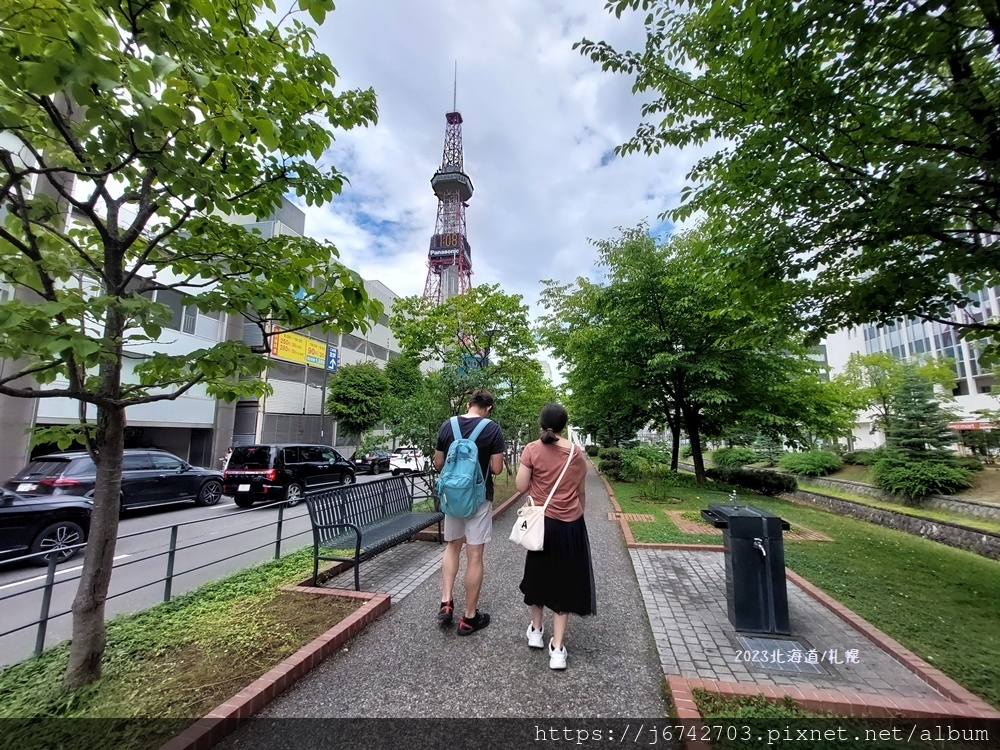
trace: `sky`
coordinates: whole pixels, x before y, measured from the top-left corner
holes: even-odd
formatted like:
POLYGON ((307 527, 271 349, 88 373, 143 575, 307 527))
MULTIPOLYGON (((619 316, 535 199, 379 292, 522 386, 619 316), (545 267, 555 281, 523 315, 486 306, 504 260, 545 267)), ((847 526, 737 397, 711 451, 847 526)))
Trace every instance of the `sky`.
POLYGON ((454 70, 457 61, 457 108, 462 114, 465 169, 476 189, 466 213, 475 284, 500 284, 505 292, 522 295, 533 317, 542 312, 537 303, 544 279, 598 278, 595 249, 588 240, 615 237, 618 227, 632 227, 645 219, 657 234, 672 229, 657 217, 678 204, 685 177, 698 155, 673 151, 654 156, 616 156, 613 149, 628 139, 640 121, 641 100, 631 93, 631 80, 604 71, 571 47, 584 37, 634 49, 642 46, 642 15, 627 13, 620 20, 605 10, 604 0, 479 0, 471 3, 437 0, 340 0, 316 35, 319 48, 330 56, 345 88, 375 88, 380 118, 376 126, 341 132, 322 164, 335 166, 352 181, 337 200, 322 207, 306 207, 306 234, 335 243, 342 261, 367 279, 378 279, 399 296, 423 294, 429 240, 433 233, 437 206, 429 181, 442 159, 446 112, 452 108, 454 70))

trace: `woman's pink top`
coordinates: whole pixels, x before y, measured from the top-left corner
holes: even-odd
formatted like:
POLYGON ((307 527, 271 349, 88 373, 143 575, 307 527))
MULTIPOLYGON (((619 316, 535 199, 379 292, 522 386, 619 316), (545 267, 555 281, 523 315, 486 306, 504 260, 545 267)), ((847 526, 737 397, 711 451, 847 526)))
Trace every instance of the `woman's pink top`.
MULTIPOLYGON (((544 504, 552 488, 566 464, 570 449, 568 445, 543 443, 538 440, 528 444, 524 449, 521 456, 521 465, 531 469, 529 492, 537 505, 544 504)), ((573 521, 583 515, 578 492, 578 488, 587 471, 587 460, 584 452, 578 445, 574 451, 572 460, 546 510, 545 515, 562 521, 573 521)))

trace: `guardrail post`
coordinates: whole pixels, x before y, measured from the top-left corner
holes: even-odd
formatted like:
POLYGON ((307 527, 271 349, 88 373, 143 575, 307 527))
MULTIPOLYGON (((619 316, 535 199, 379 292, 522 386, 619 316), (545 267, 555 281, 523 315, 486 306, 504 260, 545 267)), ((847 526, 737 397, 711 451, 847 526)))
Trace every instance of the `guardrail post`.
POLYGON ((171 597, 172 582, 177 542, 178 526, 174 524, 171 528, 171 534, 167 559, 167 566, 165 582, 164 597, 165 602, 170 601, 171 597))
POLYGON ((58 558, 58 552, 53 552, 48 562, 45 587, 43 591, 43 596, 34 652, 35 657, 40 655, 44 648, 44 644, 47 630, 54 579, 58 558))
POLYGON ((277 524, 274 560, 280 559, 280 550, 282 534, 283 520, 283 513, 285 506, 284 502, 279 505, 277 524))

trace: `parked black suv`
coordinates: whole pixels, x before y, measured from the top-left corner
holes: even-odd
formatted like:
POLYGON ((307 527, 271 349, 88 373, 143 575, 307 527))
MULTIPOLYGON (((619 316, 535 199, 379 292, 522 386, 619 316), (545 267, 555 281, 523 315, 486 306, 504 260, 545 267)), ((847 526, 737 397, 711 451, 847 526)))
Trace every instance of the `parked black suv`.
POLYGON ((307 444, 273 444, 234 447, 224 474, 225 494, 233 496, 237 506, 247 508, 257 501, 284 500, 290 506, 297 505, 304 497, 305 492, 342 484, 355 483, 355 466, 330 446, 307 444))
MULTIPOLYGON (((125 449, 124 456, 121 491, 121 509, 162 505, 188 501, 205 506, 217 504, 222 496, 222 474, 218 471, 196 467, 167 452, 151 449, 125 449)), ((71 451, 41 456, 33 460, 3 486, 7 489, 25 496, 52 496, 67 495, 93 497, 96 481, 96 466, 86 451, 71 451)))
POLYGON ((32 558, 30 562, 37 565, 47 565, 51 554, 55 554, 58 562, 63 562, 76 555, 79 549, 72 546, 85 543, 89 531, 92 503, 89 499, 71 496, 41 497, 26 497, 7 490, 0 490, 0 560, 45 552, 52 553, 32 558))
POLYGON ((356 452, 350 459, 357 469, 363 469, 374 475, 390 470, 391 453, 384 450, 377 450, 361 455, 356 452))

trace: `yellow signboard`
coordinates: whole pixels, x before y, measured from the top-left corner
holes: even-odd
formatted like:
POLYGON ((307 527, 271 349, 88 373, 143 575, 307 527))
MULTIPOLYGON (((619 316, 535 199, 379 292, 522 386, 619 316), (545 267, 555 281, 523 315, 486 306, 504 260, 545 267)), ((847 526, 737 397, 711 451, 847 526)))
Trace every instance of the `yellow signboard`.
POLYGON ((305 360, 308 365, 324 368, 326 365, 327 347, 325 343, 317 341, 313 339, 306 339, 305 360))
POLYGON ((330 347, 325 343, 296 333, 282 332, 281 328, 275 326, 271 344, 271 352, 273 357, 330 370, 336 370, 336 347, 330 347), (332 360, 330 350, 332 348, 332 360))
POLYGON ((305 363, 307 346, 309 342, 308 338, 295 333, 277 333, 282 330, 278 327, 274 327, 275 334, 272 339, 272 355, 275 357, 299 363, 305 363))

